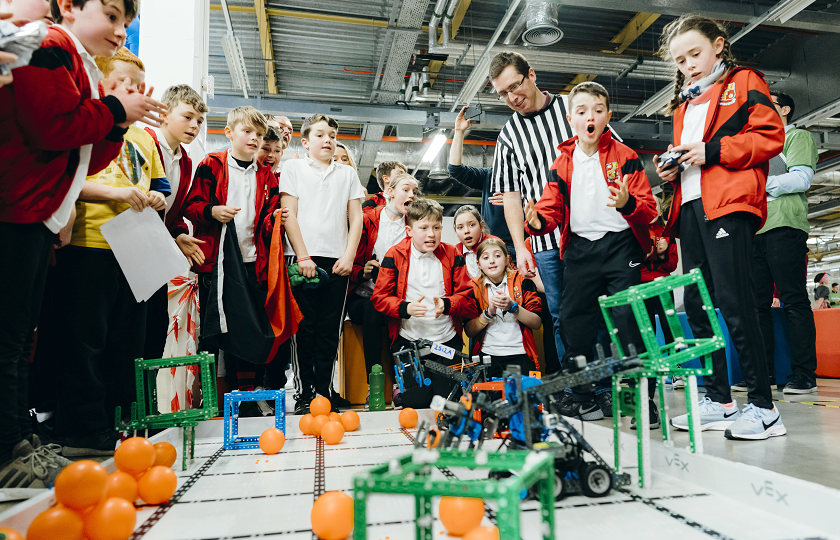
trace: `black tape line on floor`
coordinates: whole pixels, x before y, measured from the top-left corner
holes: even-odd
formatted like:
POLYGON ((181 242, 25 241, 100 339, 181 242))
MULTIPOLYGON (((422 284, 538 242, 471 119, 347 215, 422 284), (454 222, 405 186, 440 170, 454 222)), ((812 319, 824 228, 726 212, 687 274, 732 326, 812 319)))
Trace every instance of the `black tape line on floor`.
MULTIPOLYGON (((318 436, 316 446, 315 474, 313 494, 313 503, 325 492, 325 481, 324 442, 322 438, 318 436)), ((317 535, 313 531, 312 536, 312 540, 319 540, 317 535)))
MULTIPOLYGON (((720 540, 734 540, 734 539, 710 528, 664 506, 658 504, 656 500, 638 495, 624 488, 618 487, 615 490, 620 492, 629 497, 634 501, 644 504, 686 525, 711 537, 720 540)), ((675 498, 677 497, 663 497, 660 499, 675 498)))
MULTIPOLYGON (((484 502, 485 514, 488 519, 493 525, 497 525, 497 516, 494 510, 484 502)), ((458 477, 449 468, 437 466, 439 470, 446 478, 451 479, 458 480, 458 477)), ((412 443, 416 440, 407 429, 403 427, 399 429, 412 443)))
POLYGON ((198 480, 215 462, 224 452, 224 448, 220 447, 218 451, 214 454, 191 476, 185 482, 175 493, 168 502, 162 505, 133 533, 129 540, 139 540, 153 528, 163 517, 198 480))

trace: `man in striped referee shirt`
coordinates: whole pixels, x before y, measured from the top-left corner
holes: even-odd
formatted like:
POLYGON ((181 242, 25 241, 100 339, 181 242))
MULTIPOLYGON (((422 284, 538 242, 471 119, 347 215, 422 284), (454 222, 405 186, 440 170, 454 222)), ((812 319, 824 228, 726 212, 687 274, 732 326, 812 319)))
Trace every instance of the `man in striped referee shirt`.
POLYGON ((553 331, 559 359, 564 357, 565 348, 560 336, 560 314, 562 303, 564 265, 559 254, 561 235, 560 227, 549 235, 532 237, 533 259, 527 248, 524 232, 524 203, 531 199, 538 201, 548 181, 548 171, 558 154, 557 145, 574 135, 567 119, 567 104, 564 96, 553 96, 547 92, 541 92, 536 84, 536 74, 524 57, 516 52, 503 52, 496 55, 490 64, 489 73, 490 81, 502 101, 515 111, 498 136, 494 160, 491 192, 503 192, 505 218, 516 249, 516 260, 519 272, 529 278, 535 276, 535 262, 544 285, 553 324, 553 331))

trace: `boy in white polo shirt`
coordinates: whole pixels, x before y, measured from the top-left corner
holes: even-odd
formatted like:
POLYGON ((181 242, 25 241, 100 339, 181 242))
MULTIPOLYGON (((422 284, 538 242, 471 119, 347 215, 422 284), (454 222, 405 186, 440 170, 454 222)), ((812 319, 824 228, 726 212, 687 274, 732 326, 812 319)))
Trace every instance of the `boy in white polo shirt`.
POLYGON ((308 154, 304 159, 287 161, 280 179, 281 207, 289 209, 289 216, 285 224, 287 237, 285 254, 291 257, 290 264, 297 261, 301 276, 313 278, 322 270, 327 273, 316 288, 295 287, 293 294, 304 316, 296 334, 297 360, 295 367, 295 414, 306 414, 314 393, 331 398, 330 388, 340 333, 348 282, 362 230, 361 200, 365 195, 355 171, 349 166, 333 162, 338 125, 334 119, 322 114, 316 114, 306 119, 301 129, 302 143, 308 154))

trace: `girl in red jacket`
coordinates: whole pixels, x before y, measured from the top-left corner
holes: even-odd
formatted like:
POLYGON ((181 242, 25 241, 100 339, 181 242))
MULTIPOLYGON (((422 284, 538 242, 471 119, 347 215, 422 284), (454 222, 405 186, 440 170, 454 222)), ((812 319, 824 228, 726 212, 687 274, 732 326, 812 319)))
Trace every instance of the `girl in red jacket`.
POLYGON ((489 234, 486 229, 486 225, 476 207, 472 205, 463 205, 456 212, 454 216, 454 226, 456 234, 461 241, 455 246, 459 253, 464 256, 469 274, 471 278, 476 278, 482 276, 477 260, 477 248, 487 239, 496 237, 489 234))
POLYGON ((419 189, 416 179, 408 173, 393 175, 385 189, 388 200, 387 205, 378 207, 363 215, 363 229, 350 277, 350 288, 347 300, 347 311, 352 323, 363 326, 363 344, 367 374, 370 375, 373 364, 381 364, 383 329, 385 322, 385 317, 372 306, 371 297, 379 272, 380 261, 390 249, 406 237, 406 215, 407 208, 417 196, 419 189))
POLYGON ((540 328, 541 324, 540 312, 541 303, 534 283, 509 267, 510 258, 506 246, 501 239, 488 237, 478 246, 477 255, 481 276, 472 278, 474 294, 482 311, 480 315, 466 323, 465 331, 470 338, 475 337, 472 354, 482 353, 491 359, 490 377, 500 377, 507 365, 518 365, 526 376, 530 371, 539 370, 539 360, 537 356, 532 330, 540 328))
MULTIPOLYGON (((701 429, 725 430, 725 437, 733 439, 762 439, 787 433, 778 411, 773 405, 763 345, 752 290, 752 239, 766 219, 767 210, 765 190, 769 160, 783 150, 784 128, 770 97, 768 86, 759 72, 735 64, 728 35, 720 24, 710 19, 696 16, 683 16, 664 27, 661 53, 678 67, 674 96, 670 108, 674 116, 674 147, 668 149, 682 154, 673 167, 657 159, 657 172, 663 180, 675 183, 676 190, 664 236, 678 236, 682 239, 683 263, 685 272, 700 268, 714 303, 721 311, 735 346, 748 389, 748 405, 740 412, 731 395, 725 353, 722 349, 713 354, 713 374, 704 378, 706 394, 700 405, 701 429)), ((687 287, 685 293, 686 312, 694 335, 699 338, 712 337, 712 329, 696 287, 687 287)), ((675 428, 688 429, 687 414, 671 420, 675 428)))

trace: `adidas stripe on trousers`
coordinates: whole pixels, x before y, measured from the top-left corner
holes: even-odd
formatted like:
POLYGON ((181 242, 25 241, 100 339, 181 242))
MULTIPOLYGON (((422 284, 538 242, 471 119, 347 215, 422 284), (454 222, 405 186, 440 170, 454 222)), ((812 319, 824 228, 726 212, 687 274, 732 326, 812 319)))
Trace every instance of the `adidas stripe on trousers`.
MULTIPOLYGON (((753 238, 758 225, 758 217, 744 212, 732 213, 710 221, 706 218, 701 199, 684 203, 680 209, 679 226, 684 274, 700 267, 714 306, 720 310, 734 344, 748 391, 748 402, 758 407, 773 409, 763 342, 756 310, 753 274, 753 238)), ((713 374, 704 378, 706 396, 716 402, 727 403, 732 401, 725 350, 721 349, 713 354, 713 374)), ((685 307, 689 324, 695 337, 704 338, 713 336, 707 313, 703 311, 701 298, 696 287, 685 287, 685 307)))

